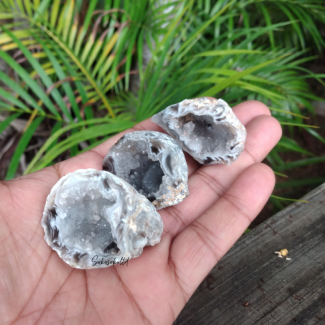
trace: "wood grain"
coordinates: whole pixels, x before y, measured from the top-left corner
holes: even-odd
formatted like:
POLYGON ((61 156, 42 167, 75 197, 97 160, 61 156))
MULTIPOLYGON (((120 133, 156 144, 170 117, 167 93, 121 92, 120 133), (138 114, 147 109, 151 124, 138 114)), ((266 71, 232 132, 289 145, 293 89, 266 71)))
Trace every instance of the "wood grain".
POLYGON ((183 324, 248 325, 256 324, 261 325, 275 324, 280 325, 290 324, 294 325, 299 324, 307 325, 318 324, 325 324, 325 183, 304 197, 309 203, 294 203, 263 223, 241 238, 219 262, 204 280, 186 305, 174 324, 179 325, 183 324), (287 247, 291 261, 276 256, 274 252, 287 247))

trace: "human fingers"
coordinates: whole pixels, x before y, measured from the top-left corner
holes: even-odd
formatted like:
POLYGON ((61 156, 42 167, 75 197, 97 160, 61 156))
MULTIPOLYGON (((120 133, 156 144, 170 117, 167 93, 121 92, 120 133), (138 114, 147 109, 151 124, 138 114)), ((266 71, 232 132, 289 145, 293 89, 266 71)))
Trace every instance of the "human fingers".
POLYGON ((230 186, 244 170, 254 163, 261 162, 272 148, 276 145, 281 136, 281 128, 277 120, 272 117, 265 115, 255 117, 247 126, 247 139, 245 144, 245 148, 238 160, 233 163, 229 166, 223 165, 217 165, 203 166, 196 171, 189 179, 189 186, 190 196, 177 206, 173 206, 161 211, 161 215, 164 221, 164 230, 174 236, 175 236, 207 210, 210 206, 224 194, 230 186))
POLYGON ((225 253, 226 253, 247 228, 251 221, 255 218, 267 201, 273 189, 275 181, 274 173, 269 167, 260 163, 252 165, 243 171, 243 172, 217 202, 212 205, 205 213, 176 237, 172 244, 170 252, 170 266, 175 274, 183 290, 184 295, 189 298, 208 273, 225 253))
POLYGON ((239 104, 233 107, 233 110, 238 119, 240 120, 242 124, 246 126, 247 125, 254 119, 258 116, 263 115, 271 115, 271 113, 269 109, 266 105, 261 102, 254 100, 250 100, 239 104))

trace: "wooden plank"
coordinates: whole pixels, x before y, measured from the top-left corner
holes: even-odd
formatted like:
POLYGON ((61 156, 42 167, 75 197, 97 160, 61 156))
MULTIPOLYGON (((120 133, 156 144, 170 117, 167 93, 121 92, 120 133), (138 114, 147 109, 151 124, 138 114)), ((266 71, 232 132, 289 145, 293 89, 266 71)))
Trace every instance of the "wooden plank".
POLYGON ((201 284, 174 323, 175 325, 188 324, 244 325, 261 324, 294 325, 325 324, 325 183, 304 197, 309 203, 294 203, 263 223, 241 238, 219 262, 201 284), (287 247, 291 261, 277 257, 274 252, 287 247))

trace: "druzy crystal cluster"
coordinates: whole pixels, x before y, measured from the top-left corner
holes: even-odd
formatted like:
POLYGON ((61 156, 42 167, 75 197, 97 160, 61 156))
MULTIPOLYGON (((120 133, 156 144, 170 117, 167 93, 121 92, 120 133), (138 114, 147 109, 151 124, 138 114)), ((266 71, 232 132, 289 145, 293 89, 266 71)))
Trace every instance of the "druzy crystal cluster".
POLYGON ((47 198, 42 220, 46 241, 69 266, 84 269, 97 268, 122 263, 141 254, 145 246, 158 244, 163 230, 163 222, 157 210, 180 203, 189 195, 188 184, 188 169, 182 149, 202 164, 228 164, 236 159, 243 149, 246 136, 246 130, 236 117, 227 103, 222 100, 211 100, 206 98, 190 99, 169 107, 152 117, 153 121, 162 127, 170 135, 152 131, 137 131, 129 133, 120 138, 116 144, 111 147, 103 161, 103 170, 88 169, 78 170, 63 177, 55 184, 47 198))
POLYGON ((152 117, 152 121, 162 127, 168 134, 172 136, 179 145, 195 159, 200 163, 205 165, 214 164, 229 164, 238 158, 243 149, 246 138, 246 129, 237 118, 227 103, 221 99, 198 98, 191 100, 184 100, 177 104, 172 105, 152 117))
POLYGON ((189 194, 187 185, 188 171, 186 161, 181 147, 169 136, 160 132, 148 131, 136 131, 125 135, 113 146, 110 149, 103 161, 103 169, 112 173, 126 181, 147 198, 158 209, 163 208, 180 203, 189 194))
POLYGON ((129 184, 109 172, 92 169, 84 169, 67 174, 56 183, 47 199, 42 221, 42 225, 45 230, 45 240, 59 255, 65 262, 74 267, 84 269, 107 266, 107 261, 124 261, 139 256, 146 245, 154 245, 158 243, 163 229, 163 224, 160 216, 152 204, 129 184), (97 263, 103 259, 104 263, 97 263))

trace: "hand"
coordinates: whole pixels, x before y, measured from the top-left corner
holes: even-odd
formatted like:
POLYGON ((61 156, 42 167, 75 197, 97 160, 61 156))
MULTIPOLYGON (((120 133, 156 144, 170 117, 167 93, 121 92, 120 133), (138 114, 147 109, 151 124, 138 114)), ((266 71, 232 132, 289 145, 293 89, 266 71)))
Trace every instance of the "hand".
MULTIPOLYGON (((100 170, 102 161, 108 150, 123 133, 116 136, 88 152, 32 174, 0 184, 0 306, 1 324, 167 324, 171 325, 197 287, 215 265, 243 233, 265 204, 273 190, 275 179, 272 169, 260 163, 281 137, 281 128, 264 104, 254 101, 248 101, 233 108, 236 115, 247 128, 247 139, 244 150, 238 160, 230 165, 201 166, 190 157, 186 156, 189 169, 189 185, 190 195, 180 204, 159 211, 164 223, 164 231, 160 243, 153 247, 146 247, 140 257, 130 260, 127 265, 119 265, 101 269, 84 270, 74 269, 63 262, 55 252, 45 242, 41 220, 46 198, 54 184, 63 176, 78 169, 93 168, 100 170)), ((136 130, 163 130, 147 119, 125 133, 136 130)))

